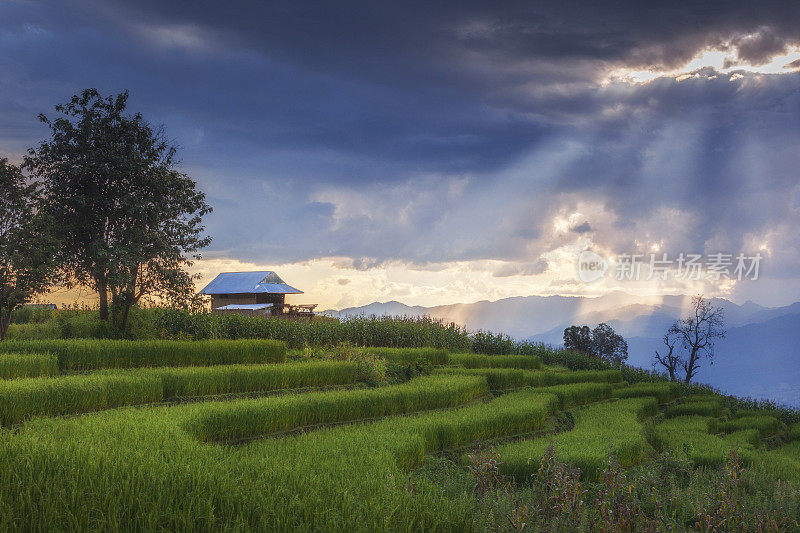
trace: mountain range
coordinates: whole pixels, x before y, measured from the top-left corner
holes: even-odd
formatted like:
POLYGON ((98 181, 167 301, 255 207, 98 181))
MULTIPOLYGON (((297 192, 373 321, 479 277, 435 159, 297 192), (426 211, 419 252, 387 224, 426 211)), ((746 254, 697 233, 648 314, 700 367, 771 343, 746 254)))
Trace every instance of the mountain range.
MULTIPOLYGON (((652 368, 653 351, 660 347, 662 337, 672 323, 688 310, 691 297, 674 295, 642 297, 620 292, 613 292, 599 297, 563 296, 532 296, 429 307, 409 306, 397 301, 375 302, 368 305, 324 312, 327 316, 342 317, 359 315, 430 316, 460 323, 472 330, 480 329, 506 333, 516 338, 541 342, 556 346, 562 344, 564 328, 574 324, 594 326, 605 321, 627 340, 629 347, 629 363, 644 368, 652 368)), ((718 342, 714 362, 705 361, 697 379, 731 394, 772 400, 800 408, 800 302, 781 307, 765 307, 749 301, 740 305, 724 298, 713 298, 712 303, 724 309, 726 338, 718 342)))

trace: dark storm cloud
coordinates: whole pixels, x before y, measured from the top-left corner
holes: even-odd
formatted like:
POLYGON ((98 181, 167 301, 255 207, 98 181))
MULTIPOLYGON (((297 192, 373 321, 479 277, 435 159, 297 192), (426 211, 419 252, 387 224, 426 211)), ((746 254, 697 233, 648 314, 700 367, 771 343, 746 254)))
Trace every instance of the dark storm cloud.
MULTIPOLYGON (((540 253, 588 234, 611 247, 631 247, 643 239, 695 247, 727 240, 732 247, 795 218, 798 176, 798 75, 730 77, 707 69, 682 82, 668 77, 643 85, 599 84, 616 68, 656 69, 678 67, 708 46, 727 50, 735 65, 758 65, 799 41, 800 8, 796 2, 571 2, 333 3, 104 1, 71 3, 0 2, 0 154, 19 154, 46 134, 34 117, 82 88, 95 86, 106 92, 131 89, 131 105, 165 127, 178 143, 186 170, 199 180, 216 210, 208 220, 216 252, 251 261, 299 260, 326 255, 351 257, 356 268, 369 269, 395 259, 419 262, 496 258, 519 261, 522 266, 497 275, 540 272, 540 253), (581 198, 598 209, 566 235, 551 237, 552 218, 581 207, 581 198), (691 219, 694 231, 682 233, 665 225, 678 222, 656 212, 691 219), (613 228, 602 218, 614 216, 613 228)), ((798 248, 795 236, 783 240, 798 248)))

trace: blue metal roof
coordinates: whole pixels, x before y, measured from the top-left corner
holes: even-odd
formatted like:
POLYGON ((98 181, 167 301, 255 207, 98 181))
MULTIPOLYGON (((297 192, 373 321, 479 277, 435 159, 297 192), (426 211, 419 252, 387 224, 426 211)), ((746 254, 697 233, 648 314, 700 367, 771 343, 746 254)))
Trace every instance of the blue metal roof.
POLYGON ((209 295, 214 294, 270 293, 281 294, 302 294, 302 291, 288 285, 276 274, 271 271, 252 271, 248 272, 231 272, 221 273, 204 288, 200 293, 209 295))

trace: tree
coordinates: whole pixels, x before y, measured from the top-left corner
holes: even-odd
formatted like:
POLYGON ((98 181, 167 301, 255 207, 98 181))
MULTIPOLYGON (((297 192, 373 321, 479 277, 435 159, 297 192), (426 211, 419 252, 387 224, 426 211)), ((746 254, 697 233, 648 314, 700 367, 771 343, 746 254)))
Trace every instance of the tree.
POLYGON ((605 323, 600 323, 592 332, 591 354, 608 363, 619 365, 626 361, 628 357, 627 349, 628 349, 627 343, 621 336, 614 332, 613 328, 605 323))
POLYGON ((680 346, 678 346, 679 339, 674 324, 664 336, 662 340, 667 351, 662 350, 662 354, 655 350, 655 363, 661 365, 667 371, 671 381, 677 381, 677 372, 682 361, 680 354, 680 346))
POLYGON ((582 326, 574 326, 574 325, 565 329, 563 335, 565 348, 578 351, 589 354, 591 350, 592 337, 590 328, 586 325, 582 326))
POLYGON ((704 357, 713 362, 715 343, 717 339, 725 337, 723 309, 714 305, 700 294, 691 299, 691 311, 688 317, 677 320, 670 328, 664 336, 663 341, 667 351, 655 352, 655 363, 661 365, 669 374, 671 380, 677 381, 677 373, 680 368, 684 370, 684 382, 689 383, 701 368, 700 361, 704 357))
POLYGON ((725 337, 723 308, 712 305, 710 300, 706 299, 701 295, 692 297, 690 316, 676 321, 670 330, 677 336, 682 348, 686 354, 680 363, 685 373, 684 381, 688 384, 700 368, 701 357, 705 357, 713 363, 715 340, 725 337))
POLYGON ((45 214, 38 208, 39 190, 36 184, 27 184, 25 178, 18 167, 8 163, 7 159, 0 159, 0 340, 4 340, 10 323, 13 311, 29 301, 32 297, 45 291, 53 280, 55 244, 51 236, 45 214))
POLYGON ((104 98, 96 89, 88 89, 54 108, 59 115, 52 120, 42 114, 39 119, 51 129, 51 138, 29 152, 24 165, 44 184, 45 198, 52 212, 62 245, 63 260, 71 283, 85 285, 98 292, 101 318, 111 321, 124 332, 131 307, 147 296, 178 302, 193 296, 193 279, 185 270, 211 240, 203 234, 202 217, 211 211, 193 180, 176 169, 176 148, 168 142, 162 128, 154 128, 139 114, 125 114, 128 92, 104 98))
POLYGON ((602 323, 592 330, 587 326, 570 326, 564 330, 564 344, 565 348, 579 351, 600 359, 608 363, 618 365, 627 360, 627 342, 619 335, 615 333, 612 327, 605 323, 602 323))

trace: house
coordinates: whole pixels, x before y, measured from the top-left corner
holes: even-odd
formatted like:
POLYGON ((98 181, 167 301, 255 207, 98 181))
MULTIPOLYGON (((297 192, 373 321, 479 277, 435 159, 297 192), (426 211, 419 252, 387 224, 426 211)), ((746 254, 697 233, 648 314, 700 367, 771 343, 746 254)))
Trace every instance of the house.
POLYGON ((249 272, 230 272, 220 273, 199 293, 211 296, 211 305, 213 313, 234 313, 252 316, 313 317, 316 304, 296 305, 287 305, 284 298, 288 294, 302 294, 303 292, 285 283, 274 271, 251 271, 249 272))

